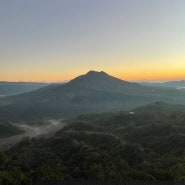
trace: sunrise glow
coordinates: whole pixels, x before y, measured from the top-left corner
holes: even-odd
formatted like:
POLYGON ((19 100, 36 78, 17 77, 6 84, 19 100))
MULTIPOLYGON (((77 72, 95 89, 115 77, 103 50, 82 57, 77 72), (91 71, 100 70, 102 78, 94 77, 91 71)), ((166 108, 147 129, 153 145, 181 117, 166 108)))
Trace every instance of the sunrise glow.
POLYGON ((79 75, 84 74, 90 70, 103 71, 124 80, 168 80, 185 79, 185 55, 184 50, 185 44, 185 37, 184 35, 185 25, 182 20, 185 18, 185 2, 179 0, 175 1, 169 0, 160 1, 136 0, 130 1, 126 0, 120 1, 105 0, 85 1, 80 0, 64 1, 66 0, 56 1, 43 0, 37 1, 32 1, 0 1, 1 22, 0 47, 0 81, 39 81, 52 82, 70 80, 79 75))

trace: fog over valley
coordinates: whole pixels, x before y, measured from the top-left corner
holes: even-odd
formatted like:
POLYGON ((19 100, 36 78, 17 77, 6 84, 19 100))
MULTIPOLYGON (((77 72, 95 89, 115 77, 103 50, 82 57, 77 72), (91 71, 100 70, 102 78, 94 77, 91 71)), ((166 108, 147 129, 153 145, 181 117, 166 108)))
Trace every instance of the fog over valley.
POLYGON ((5 150, 6 150, 11 147, 12 147, 17 143, 21 141, 26 138, 30 138, 45 137, 50 137, 56 132, 63 128, 65 126, 65 122, 61 120, 48 120, 44 122, 46 123, 42 123, 42 125, 36 125, 32 126, 27 124, 15 123, 17 124, 13 123, 11 124, 14 125, 23 131, 24 131, 24 133, 9 137, 4 138, 0 138, 0 149, 5 150))

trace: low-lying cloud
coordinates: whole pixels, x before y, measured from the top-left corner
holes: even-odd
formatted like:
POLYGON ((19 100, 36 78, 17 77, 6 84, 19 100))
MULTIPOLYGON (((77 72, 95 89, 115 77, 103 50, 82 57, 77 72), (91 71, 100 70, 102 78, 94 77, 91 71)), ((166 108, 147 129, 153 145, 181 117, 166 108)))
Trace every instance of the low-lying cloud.
POLYGON ((45 124, 40 126, 33 126, 25 124, 16 124, 19 128, 25 131, 25 133, 19 135, 13 136, 6 138, 0 139, 0 149, 4 150, 11 147, 22 140, 23 138, 27 137, 31 138, 36 137, 49 137, 53 135, 56 132, 61 129, 65 126, 65 123, 61 120, 47 120, 45 124))

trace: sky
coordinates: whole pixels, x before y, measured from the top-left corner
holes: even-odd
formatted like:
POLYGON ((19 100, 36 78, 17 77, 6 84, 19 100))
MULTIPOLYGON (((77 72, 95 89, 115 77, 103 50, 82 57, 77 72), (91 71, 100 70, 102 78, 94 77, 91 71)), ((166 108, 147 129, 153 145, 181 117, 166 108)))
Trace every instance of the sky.
POLYGON ((185 0, 15 0, 0 0, 0 81, 44 81, 48 82, 69 80, 90 70, 100 71, 104 71, 112 75, 125 80, 172 80, 185 79, 185 0))

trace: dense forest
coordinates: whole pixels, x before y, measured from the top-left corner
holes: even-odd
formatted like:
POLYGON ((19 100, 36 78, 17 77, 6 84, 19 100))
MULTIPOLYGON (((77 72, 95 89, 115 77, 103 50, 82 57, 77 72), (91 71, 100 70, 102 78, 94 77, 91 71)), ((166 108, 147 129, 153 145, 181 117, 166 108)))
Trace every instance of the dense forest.
POLYGON ((9 184, 13 185, 22 184, 38 184, 44 182, 62 181, 66 180, 83 179, 87 180, 92 179, 105 180, 137 180, 160 181, 185 181, 185 111, 184 106, 170 105, 159 102, 136 109, 131 112, 123 112, 82 115, 72 120, 68 120, 68 124, 62 129, 58 131, 55 135, 50 138, 26 138, 12 148, 6 151, 0 152, 0 184, 9 184))

